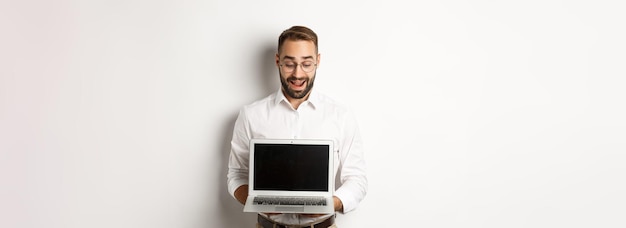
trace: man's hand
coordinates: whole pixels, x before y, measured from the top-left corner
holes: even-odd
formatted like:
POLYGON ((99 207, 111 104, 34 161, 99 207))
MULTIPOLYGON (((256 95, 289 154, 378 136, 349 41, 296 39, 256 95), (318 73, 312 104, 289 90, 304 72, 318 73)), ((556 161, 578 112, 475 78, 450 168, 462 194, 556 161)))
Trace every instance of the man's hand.
MULTIPOLYGON (((240 203, 245 205, 248 195, 248 190, 249 186, 247 185, 242 185, 235 190, 234 195, 235 197, 240 203)), ((269 216, 281 214, 282 213, 265 213, 269 216)))
POLYGON ((235 197, 240 203, 245 205, 248 195, 248 185, 242 185, 235 190, 234 195, 235 197))
POLYGON ((342 202, 338 197, 334 196, 333 197, 334 203, 334 207, 335 211, 339 212, 343 212, 343 206, 342 202))

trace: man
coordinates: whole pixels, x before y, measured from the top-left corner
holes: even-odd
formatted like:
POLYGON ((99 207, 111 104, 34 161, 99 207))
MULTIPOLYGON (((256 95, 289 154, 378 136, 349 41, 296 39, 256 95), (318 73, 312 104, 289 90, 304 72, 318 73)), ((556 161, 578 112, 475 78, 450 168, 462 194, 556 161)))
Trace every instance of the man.
MULTIPOLYGON (((248 194, 249 140, 254 138, 307 139, 333 139, 335 147, 334 156, 335 160, 336 188, 334 199, 335 212, 346 213, 355 209, 367 193, 367 183, 362 143, 355 119, 348 109, 329 98, 312 90, 320 62, 317 35, 307 27, 294 26, 284 31, 279 37, 277 53, 275 57, 275 62, 278 69, 281 86, 279 91, 263 99, 243 107, 234 126, 228 170, 228 186, 230 194, 244 205, 248 194)), ((269 214, 259 213, 257 227, 337 227, 334 223, 335 214, 316 215, 308 214, 269 214)))

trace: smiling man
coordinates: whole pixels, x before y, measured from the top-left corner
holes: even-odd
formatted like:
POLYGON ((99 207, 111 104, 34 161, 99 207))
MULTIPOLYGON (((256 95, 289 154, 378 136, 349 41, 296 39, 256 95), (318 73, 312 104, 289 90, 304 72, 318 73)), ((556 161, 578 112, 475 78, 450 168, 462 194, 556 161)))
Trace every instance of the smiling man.
MULTIPOLYGON (((281 89, 265 98, 243 107, 235 123, 231 145, 227 183, 231 195, 244 205, 248 195, 249 141, 254 138, 303 139, 331 139, 334 143, 334 163, 335 179, 334 207, 336 212, 345 213, 354 210, 367 193, 367 182, 363 147, 357 124, 353 115, 347 108, 328 97, 313 90, 317 69, 320 64, 317 35, 309 28, 301 26, 294 26, 281 33, 278 42, 278 51, 275 58, 281 84, 281 89)), ((257 227, 311 227, 318 228, 335 227, 335 214, 269 214, 259 213, 257 227)))
POLYGON ((310 40, 305 40, 309 37, 302 37, 302 40, 290 40, 289 37, 284 37, 281 45, 275 58, 276 64, 279 68, 280 79, 282 87, 282 91, 295 109, 305 100, 306 100, 313 86, 316 73, 315 71, 320 62, 320 55, 318 52, 316 44, 310 40), (299 65, 301 69, 297 69, 299 65))

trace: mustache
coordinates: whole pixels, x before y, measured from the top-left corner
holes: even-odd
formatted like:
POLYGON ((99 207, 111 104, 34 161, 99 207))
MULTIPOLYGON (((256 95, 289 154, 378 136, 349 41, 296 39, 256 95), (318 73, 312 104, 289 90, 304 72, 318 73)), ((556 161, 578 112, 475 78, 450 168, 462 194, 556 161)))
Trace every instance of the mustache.
POLYGON ((293 76, 286 78, 286 80, 291 81, 302 80, 306 81, 309 80, 305 77, 298 78, 294 76, 293 76))

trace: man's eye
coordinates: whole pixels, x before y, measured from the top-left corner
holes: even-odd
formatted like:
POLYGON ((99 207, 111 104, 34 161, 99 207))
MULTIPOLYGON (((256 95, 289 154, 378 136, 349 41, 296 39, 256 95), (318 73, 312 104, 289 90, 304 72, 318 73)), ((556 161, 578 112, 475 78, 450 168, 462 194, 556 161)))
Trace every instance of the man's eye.
POLYGON ((291 67, 289 68, 295 67, 295 64, 291 63, 286 63, 285 66, 287 67, 291 67))
POLYGON ((314 64, 310 62, 306 62, 302 64, 304 67, 310 67, 314 64))

